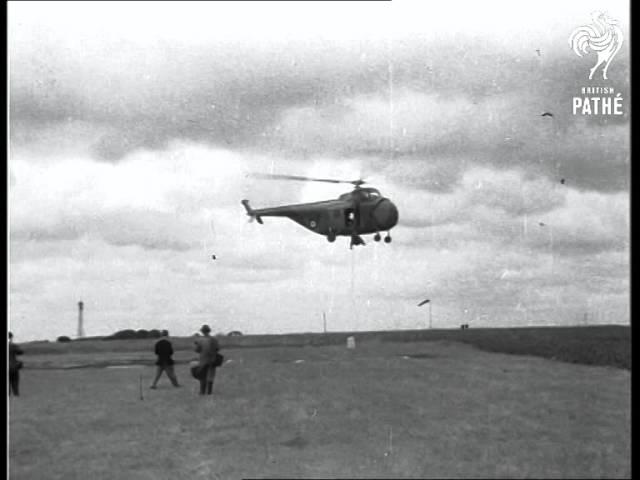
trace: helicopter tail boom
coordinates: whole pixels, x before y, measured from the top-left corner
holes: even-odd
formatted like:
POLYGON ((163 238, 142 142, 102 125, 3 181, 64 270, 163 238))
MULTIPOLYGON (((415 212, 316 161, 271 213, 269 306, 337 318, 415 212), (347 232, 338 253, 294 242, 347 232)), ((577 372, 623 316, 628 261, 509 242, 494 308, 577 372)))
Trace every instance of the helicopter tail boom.
POLYGON ((248 215, 253 219, 254 218, 259 222, 257 223, 263 224, 262 218, 258 215, 255 212, 250 206, 248 200, 245 199, 240 202, 244 205, 248 215))

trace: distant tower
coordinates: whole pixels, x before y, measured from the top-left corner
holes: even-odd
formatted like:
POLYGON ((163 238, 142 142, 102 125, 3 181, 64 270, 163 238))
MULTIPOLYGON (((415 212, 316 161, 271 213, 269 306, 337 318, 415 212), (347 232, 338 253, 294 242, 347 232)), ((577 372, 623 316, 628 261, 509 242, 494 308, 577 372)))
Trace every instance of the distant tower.
POLYGON ((83 302, 81 301, 79 302, 78 303, 78 329, 77 336, 80 337, 84 337, 83 322, 83 302))

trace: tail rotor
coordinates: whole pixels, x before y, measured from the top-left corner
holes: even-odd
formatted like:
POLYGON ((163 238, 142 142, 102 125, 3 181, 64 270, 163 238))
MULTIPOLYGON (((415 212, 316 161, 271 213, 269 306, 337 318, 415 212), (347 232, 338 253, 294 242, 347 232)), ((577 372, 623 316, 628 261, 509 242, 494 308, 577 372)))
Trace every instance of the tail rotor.
POLYGON ((250 217, 249 222, 252 222, 254 219, 258 221, 258 223, 263 224, 263 222, 260 216, 256 214, 254 210, 250 207, 249 200, 245 199, 241 201, 247 212, 247 215, 250 217))

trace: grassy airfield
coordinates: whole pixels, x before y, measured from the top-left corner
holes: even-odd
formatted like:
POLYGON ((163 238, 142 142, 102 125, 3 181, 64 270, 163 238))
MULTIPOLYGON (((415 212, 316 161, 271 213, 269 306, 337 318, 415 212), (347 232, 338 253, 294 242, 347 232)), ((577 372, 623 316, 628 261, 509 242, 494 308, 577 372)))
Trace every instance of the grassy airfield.
POLYGON ((24 344, 26 368, 22 372, 21 397, 10 401, 9 469, 11 479, 170 479, 181 478, 236 479, 252 477, 310 478, 325 477, 449 478, 478 477, 630 478, 630 328, 614 327, 410 331, 356 333, 356 350, 345 349, 346 333, 229 337, 221 339, 227 362, 218 372, 213 397, 199 397, 195 381, 188 376, 188 361, 194 357, 191 338, 173 338, 180 389, 173 389, 165 376, 156 391, 148 390, 154 373, 153 340, 85 340, 65 344, 41 343, 24 344), (142 375, 144 400, 140 399, 139 381, 142 375))

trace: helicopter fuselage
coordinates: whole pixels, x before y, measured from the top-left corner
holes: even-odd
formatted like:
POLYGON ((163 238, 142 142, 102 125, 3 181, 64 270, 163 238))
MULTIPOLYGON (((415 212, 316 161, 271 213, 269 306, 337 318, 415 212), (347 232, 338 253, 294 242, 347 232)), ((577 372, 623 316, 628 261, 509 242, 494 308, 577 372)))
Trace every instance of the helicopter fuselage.
POLYGON ((377 234, 382 231, 388 231, 398 223, 398 209, 388 198, 382 197, 376 189, 370 188, 359 188, 351 192, 341 195, 338 199, 332 200, 281 206, 253 210, 248 205, 248 201, 243 201, 249 215, 256 218, 260 223, 262 217, 286 217, 315 233, 326 236, 331 242, 337 236, 351 236, 365 234, 377 234))

